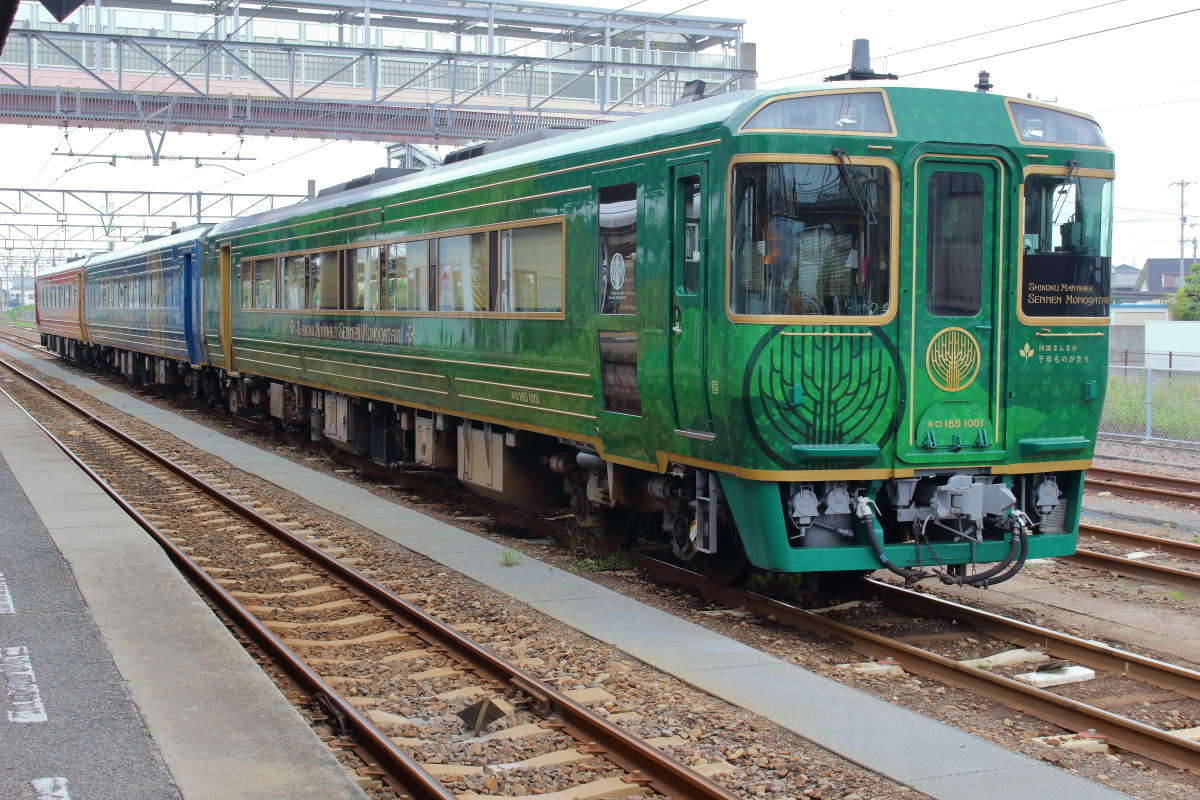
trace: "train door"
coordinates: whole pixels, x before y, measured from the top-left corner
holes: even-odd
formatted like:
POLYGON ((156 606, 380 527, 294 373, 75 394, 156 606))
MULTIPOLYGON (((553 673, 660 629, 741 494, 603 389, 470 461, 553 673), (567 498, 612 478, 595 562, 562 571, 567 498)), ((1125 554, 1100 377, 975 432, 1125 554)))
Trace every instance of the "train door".
POLYGON ((671 170, 670 224, 671 278, 668 294, 670 306, 670 372, 675 431, 680 435, 707 440, 712 439, 712 423, 708 400, 706 279, 709 259, 707 163, 700 162, 673 166, 671 170))
POLYGON ((910 400, 906 419, 908 446, 904 458, 911 463, 978 461, 1003 452, 1002 363, 998 350, 1003 336, 1005 281, 1005 232, 1006 164, 997 157, 927 154, 916 160, 916 194, 912 300, 909 309, 910 400))
POLYGON ((90 341, 87 324, 86 283, 86 265, 81 267, 78 274, 75 278, 76 294, 76 311, 79 324, 80 336, 80 340, 86 344, 90 341))
POLYGON ((225 370, 231 375, 238 375, 233 355, 232 338, 232 298, 234 290, 231 250, 231 244, 222 244, 219 251, 219 305, 220 313, 219 330, 225 370))
POLYGON ((647 352, 652 360, 662 347, 650 327, 656 322, 661 337, 663 311, 648 301, 665 281, 651 279, 654 263, 646 264, 647 244, 663 233, 654 229, 654 215, 645 212, 648 206, 658 209, 664 202, 645 186, 646 172, 644 166, 637 166, 596 173, 596 240, 597 334, 601 404, 595 427, 607 451, 641 461, 653 461, 655 447, 646 434, 647 419, 660 419, 667 413, 663 405, 668 401, 662 392, 641 392, 654 369, 646 370, 647 352))
POLYGON ((182 297, 184 338, 190 364, 196 365, 201 362, 200 349, 200 343, 197 322, 197 309, 195 304, 196 284, 196 266, 199 259, 194 256, 195 249, 188 249, 183 255, 182 297))

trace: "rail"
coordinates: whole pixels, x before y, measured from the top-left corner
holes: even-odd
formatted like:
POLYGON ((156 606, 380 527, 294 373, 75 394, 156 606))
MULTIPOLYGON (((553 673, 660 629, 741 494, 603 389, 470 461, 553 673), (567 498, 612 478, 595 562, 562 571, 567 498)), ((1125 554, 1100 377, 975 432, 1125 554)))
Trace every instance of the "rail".
MULTIPOLYGON (((441 621, 249 507, 192 472, 100 418, 6 360, 0 358, 0 364, 97 427, 148 458, 321 567, 431 641, 492 680, 514 687, 547 714, 557 716, 568 733, 578 740, 600 746, 611 761, 636 776, 630 780, 645 783, 665 796, 723 800, 732 800, 733 795, 713 781, 629 733, 441 621)), ((191 559, 35 418, 34 422, 154 538, 189 575, 304 686, 317 697, 327 697, 384 768, 419 798, 453 798, 446 789, 326 682, 191 559)))
MULTIPOLYGON (((869 657, 890 658, 911 672, 961 687, 1071 730, 1094 730, 1115 745, 1200 775, 1200 745, 1170 732, 970 666, 908 644, 846 625, 774 598, 714 583, 702 576, 663 561, 646 552, 633 553, 634 564, 657 580, 690 588, 711 601, 776 617, 780 622, 828 638, 836 638, 869 657)), ((870 590, 886 604, 924 615, 958 619, 1013 643, 1043 648, 1054 655, 1173 691, 1200 700, 1200 673, 1115 648, 879 582, 869 581, 870 590)), ((496 506, 492 501, 476 498, 468 504, 562 542, 577 543, 577 535, 552 521, 496 506)), ((1194 553, 1189 544, 1131 533, 1143 544, 1178 545, 1180 552, 1194 553)), ((1095 535, 1115 537, 1126 532, 1094 527, 1095 535)), ((432 482, 413 476, 403 476, 404 482, 431 487, 432 482)))
POLYGON ((1200 481, 1108 468, 1093 467, 1088 470, 1085 480, 1086 487, 1111 492, 1115 494, 1140 499, 1148 499, 1175 502, 1200 507, 1200 481))
MULTIPOLYGON (((890 659, 908 671, 973 692, 1062 727, 1079 732, 1093 730, 1113 744, 1200 775, 1200 744, 1117 714, 965 664, 903 642, 840 623, 778 599, 740 589, 714 584, 706 578, 643 553, 635 555, 635 564, 659 580, 685 586, 711 601, 775 617, 778 621, 824 638, 838 639, 859 652, 873 658, 890 659)), ((1150 674, 1165 683, 1172 680, 1187 688, 1189 697, 1200 697, 1200 674, 1174 666, 1174 678, 1167 678, 1168 670, 1159 670, 1140 657, 1107 647, 1108 653, 1097 652, 1089 658, 1112 665, 1136 664, 1142 674, 1150 674)), ((992 615, 998 625, 1004 618, 992 615)), ((1082 654, 1084 650, 1076 645, 1075 653, 1082 654)), ((1063 639, 1054 639, 1064 648, 1063 639)))

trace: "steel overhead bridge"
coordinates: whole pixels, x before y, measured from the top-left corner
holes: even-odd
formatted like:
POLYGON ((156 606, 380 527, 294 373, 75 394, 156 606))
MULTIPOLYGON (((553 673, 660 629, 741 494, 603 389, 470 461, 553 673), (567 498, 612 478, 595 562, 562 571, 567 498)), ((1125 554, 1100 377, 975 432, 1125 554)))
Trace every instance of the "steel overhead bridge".
POLYGON ((116 0, 79 9, 68 24, 58 23, 35 3, 23 3, 0 56, 0 122, 342 138, 378 141, 447 144, 500 138, 542 127, 585 127, 669 106, 689 80, 705 80, 711 93, 751 86, 754 78, 752 46, 741 44, 742 20, 611 11, 534 3, 297 0, 256 4, 212 4, 116 0))

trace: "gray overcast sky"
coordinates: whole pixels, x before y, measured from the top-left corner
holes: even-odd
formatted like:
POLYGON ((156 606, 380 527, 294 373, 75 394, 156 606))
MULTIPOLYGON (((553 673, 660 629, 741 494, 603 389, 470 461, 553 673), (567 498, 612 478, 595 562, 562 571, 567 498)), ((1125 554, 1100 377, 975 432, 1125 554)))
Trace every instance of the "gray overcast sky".
MULTIPOLYGON (((1145 258, 1178 255, 1178 188, 1168 184, 1181 178, 1199 182, 1188 190, 1189 209, 1200 223, 1200 87, 1194 56, 1200 40, 1200 11, 1007 55, 994 54, 1193 9, 1187 0, 1012 0, 1002 3, 926 0, 905 3, 863 0, 849 8, 765 0, 590 0, 589 6, 662 12, 746 19, 745 40, 757 43, 760 86, 776 88, 815 82, 847 65, 851 38, 869 37, 876 69, 901 74, 901 84, 970 90, 980 69, 990 70, 996 92, 1055 102, 1097 115, 1117 156, 1115 260, 1141 265, 1145 258), (957 42, 895 55, 891 53, 1089 7, 1100 7, 957 42), (971 59, 970 63, 922 72, 971 59)), ((57 129, 0 126, 6 150, 5 185, 65 188, 125 188, 302 192, 308 177, 325 186, 364 173, 385 162, 380 144, 247 137, 241 153, 258 157, 244 179, 216 166, 197 170, 185 162, 154 167, 138 162, 121 162, 118 168, 92 164, 63 174, 74 160, 48 157, 63 135, 57 129)), ((235 136, 174 134, 164 152, 180 154, 232 154, 238 150, 235 136)), ((113 133, 102 149, 107 152, 145 153, 145 139, 139 131, 113 133)), ((72 129, 69 143, 79 153, 95 147, 110 131, 72 129)), ((1200 224, 1186 236, 1200 236, 1200 224)))

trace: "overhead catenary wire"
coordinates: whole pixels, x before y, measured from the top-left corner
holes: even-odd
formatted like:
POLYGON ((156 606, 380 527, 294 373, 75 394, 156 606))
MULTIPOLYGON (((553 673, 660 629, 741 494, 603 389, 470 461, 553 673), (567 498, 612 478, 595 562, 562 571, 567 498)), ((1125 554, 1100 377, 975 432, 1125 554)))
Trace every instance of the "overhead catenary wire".
MULTIPOLYGON (((49 183, 46 188, 51 188, 69 173, 83 164, 84 160, 96 152, 121 129, 111 130, 95 145, 87 153, 83 154, 49 183)), ((135 92, 156 74, 168 66, 184 53, 185 49, 180 49, 144 76, 130 91, 135 92)), ((272 5, 265 2, 261 7, 243 21, 234 29, 222 37, 222 42, 228 41, 272 5)), ((155 98, 163 96, 180 79, 177 77, 150 97, 155 98)), ((221 18, 218 18, 196 38, 202 38, 213 30, 220 24, 221 18)), ((183 70, 181 74, 186 74, 208 58, 208 53, 183 70)), ((40 258, 43 247, 35 247, 35 258, 40 258)), ((66 226, 64 222, 58 226, 66 236, 66 226)), ((38 172, 38 177, 49 162, 49 156, 46 162, 38 172)))
POLYGON ((272 163, 238 176, 226 179, 206 188, 200 191, 210 191, 224 185, 276 167, 282 164, 312 153, 323 148, 339 142, 350 141, 341 139, 329 139, 305 150, 280 159, 272 163))
POLYGON ((1088 32, 981 56, 966 59, 934 67, 927 68, 906 73, 900 77, 906 78, 976 62, 983 60, 1000 57, 1073 41, 1151 23, 1179 17, 1200 11, 1200 6, 1167 14, 1135 21, 1088 32))
POLYGON ((1154 209, 1148 209, 1132 207, 1119 206, 1115 206, 1116 210, 1129 211, 1134 211, 1144 213, 1164 214, 1173 217, 1177 216, 1177 211, 1166 211, 1154 209))
MULTIPOLYGON (((108 133, 86 153, 80 156, 73 165, 67 168, 50 183, 47 188, 52 187, 68 173, 82 164, 83 160, 96 152, 121 129, 114 129, 108 133)), ((148 73, 133 87, 128 91, 135 92, 161 70, 167 67, 186 51, 183 47, 148 73)), ((271 3, 264 3, 261 7, 221 39, 221 44, 228 41, 261 14, 271 7, 271 3)), ((154 99, 162 96, 179 81, 178 76, 149 98, 154 99)), ((215 29, 220 23, 222 18, 218 17, 209 27, 195 37, 200 40, 215 29)), ((179 74, 187 74, 211 55, 206 53, 179 74)))
POLYGON ((1109 113, 1162 106, 1188 103, 1200 101, 1200 97, 1190 97, 1188 98, 1181 98, 1149 103, 1103 109, 1099 109, 1094 113, 1109 113))
MULTIPOLYGON (((961 35, 956 37, 883 54, 880 58, 888 58, 960 42, 1022 27, 1099 9, 1128 2, 1128 0, 1111 0, 1107 2, 1042 17, 970 34, 961 35)), ((759 85, 773 83, 822 73, 845 66, 842 63, 807 71, 759 81, 759 85)))

